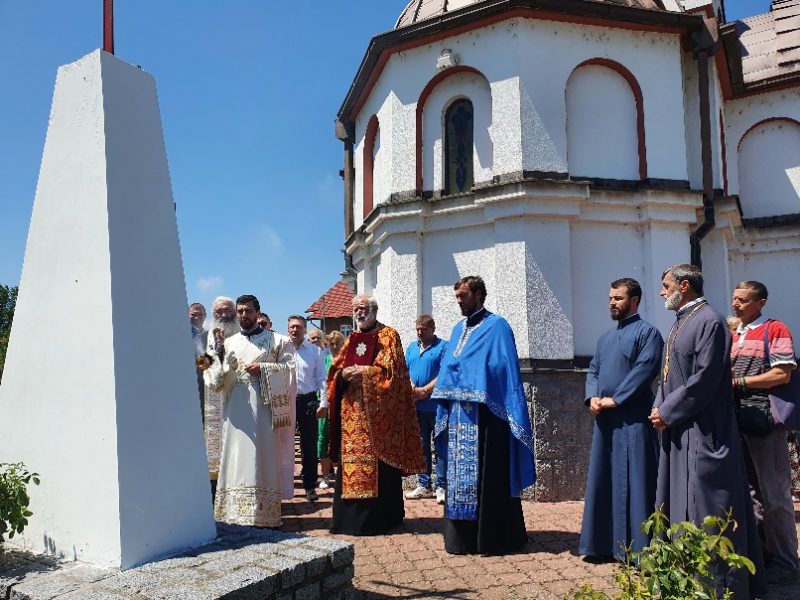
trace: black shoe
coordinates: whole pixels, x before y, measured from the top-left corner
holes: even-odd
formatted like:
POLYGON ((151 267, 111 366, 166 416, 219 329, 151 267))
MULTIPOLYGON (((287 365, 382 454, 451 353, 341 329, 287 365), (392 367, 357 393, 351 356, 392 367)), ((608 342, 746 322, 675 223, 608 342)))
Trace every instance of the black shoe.
POLYGON ((318 495, 314 489, 309 489, 311 490, 306 490, 305 496, 307 500, 311 502, 315 502, 319 499, 318 495))
POLYGON ((616 560, 613 556, 605 555, 587 555, 582 558, 583 562, 591 564, 608 564, 616 562, 616 560))

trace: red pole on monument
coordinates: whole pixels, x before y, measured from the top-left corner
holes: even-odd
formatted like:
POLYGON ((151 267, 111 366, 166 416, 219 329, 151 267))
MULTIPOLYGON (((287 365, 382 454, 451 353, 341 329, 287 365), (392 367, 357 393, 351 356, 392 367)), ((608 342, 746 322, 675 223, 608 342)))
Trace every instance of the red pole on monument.
POLYGON ((113 0, 104 0, 103 21, 103 50, 108 53, 114 55, 113 15, 113 0))

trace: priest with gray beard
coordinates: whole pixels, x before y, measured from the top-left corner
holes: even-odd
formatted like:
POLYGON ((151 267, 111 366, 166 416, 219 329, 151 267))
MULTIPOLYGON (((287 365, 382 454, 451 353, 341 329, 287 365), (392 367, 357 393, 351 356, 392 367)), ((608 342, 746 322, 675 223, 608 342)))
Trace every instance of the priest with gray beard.
POLYGON ((679 263, 663 271, 661 296, 665 299, 665 308, 677 312, 677 319, 668 335, 663 358, 659 389, 649 419, 662 436, 655 505, 663 511, 671 524, 689 520, 700 526, 707 515, 723 516, 729 510, 738 525, 724 532, 733 542, 735 552, 748 557, 756 566, 755 577, 740 569, 731 569, 721 564, 712 565, 719 595, 726 587, 734 592, 734 598, 746 599, 765 592, 762 555, 749 493, 739 432, 734 410, 730 358, 731 337, 725 319, 710 306, 703 294, 703 276, 697 266, 679 263))
MULTIPOLYGON (((206 444, 208 465, 212 491, 212 500, 215 494, 218 476, 221 446, 222 410, 223 392, 214 390, 210 385, 210 374, 204 370, 205 394, 204 398, 203 411, 204 436, 206 444)), ((216 347, 218 336, 214 332, 222 332, 222 338, 227 339, 239 332, 239 327, 236 317, 234 301, 230 297, 218 296, 212 304, 212 320, 207 341, 206 352, 209 366, 215 353, 221 350, 216 347)))

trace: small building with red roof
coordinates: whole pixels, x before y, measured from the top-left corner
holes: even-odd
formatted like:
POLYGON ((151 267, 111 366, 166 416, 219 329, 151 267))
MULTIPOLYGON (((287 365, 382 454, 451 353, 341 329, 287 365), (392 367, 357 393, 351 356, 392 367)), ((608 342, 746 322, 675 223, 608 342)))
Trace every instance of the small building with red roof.
POLYGON ((346 281, 339 281, 327 291, 306 310, 308 322, 324 331, 326 335, 334 331, 339 331, 347 337, 353 328, 352 309, 352 299, 356 296, 346 281))

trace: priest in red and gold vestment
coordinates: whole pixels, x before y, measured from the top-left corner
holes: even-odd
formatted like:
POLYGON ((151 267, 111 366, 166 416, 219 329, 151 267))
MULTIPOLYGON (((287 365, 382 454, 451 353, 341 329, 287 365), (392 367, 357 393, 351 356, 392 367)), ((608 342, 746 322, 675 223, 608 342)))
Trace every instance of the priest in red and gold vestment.
POLYGON ((374 299, 364 295, 353 298, 354 316, 358 329, 351 334, 328 373, 328 389, 331 435, 330 456, 339 466, 335 488, 331 532, 355 535, 372 535, 384 533, 403 522, 404 512, 402 489, 402 476, 415 474, 425 468, 415 410, 415 403, 400 337, 395 330, 377 321, 377 304, 374 299))

